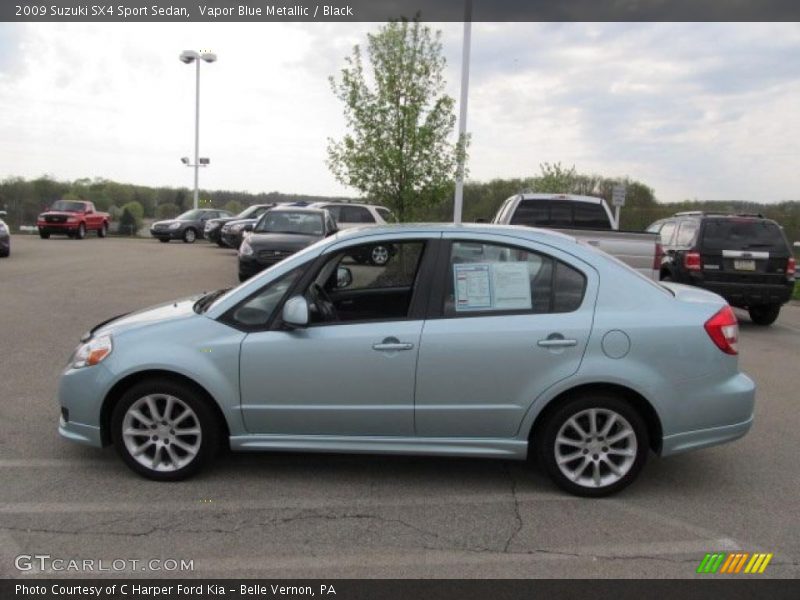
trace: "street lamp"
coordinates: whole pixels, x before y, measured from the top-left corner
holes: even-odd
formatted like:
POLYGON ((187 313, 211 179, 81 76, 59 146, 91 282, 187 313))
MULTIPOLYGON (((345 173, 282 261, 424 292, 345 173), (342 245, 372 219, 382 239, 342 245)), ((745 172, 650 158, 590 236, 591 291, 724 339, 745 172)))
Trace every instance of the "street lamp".
POLYGON ((195 142, 194 163, 190 165, 188 157, 184 157, 180 160, 186 165, 194 168, 194 190, 193 205, 196 210, 198 207, 198 202, 199 190, 198 186, 199 166, 207 166, 209 163, 208 159, 200 159, 199 154, 199 121, 200 99, 200 62, 203 61, 210 63, 215 62, 217 58, 216 54, 204 51, 198 52, 191 50, 185 50, 180 54, 179 59, 186 64, 196 63, 196 71, 195 134, 195 142))

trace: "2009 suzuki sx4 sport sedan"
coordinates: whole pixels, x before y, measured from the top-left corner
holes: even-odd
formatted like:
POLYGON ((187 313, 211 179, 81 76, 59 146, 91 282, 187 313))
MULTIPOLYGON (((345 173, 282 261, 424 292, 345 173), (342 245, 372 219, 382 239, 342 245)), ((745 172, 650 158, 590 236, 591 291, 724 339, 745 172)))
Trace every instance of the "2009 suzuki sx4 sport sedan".
POLYGON ((309 246, 238 287, 151 308, 103 323, 84 336, 62 375, 59 392, 61 415, 59 430, 64 437, 98 447, 113 444, 130 469, 155 480, 177 480, 197 472, 222 446, 241 451, 301 451, 464 456, 523 460, 533 455, 559 486, 575 495, 600 496, 621 490, 638 476, 650 451, 665 456, 735 440, 749 431, 754 416, 754 381, 738 371, 736 316, 721 297, 697 288, 651 282, 609 256, 555 232, 509 226, 406 225, 347 230, 309 246), (377 243, 395 250, 382 266, 354 260, 377 243))

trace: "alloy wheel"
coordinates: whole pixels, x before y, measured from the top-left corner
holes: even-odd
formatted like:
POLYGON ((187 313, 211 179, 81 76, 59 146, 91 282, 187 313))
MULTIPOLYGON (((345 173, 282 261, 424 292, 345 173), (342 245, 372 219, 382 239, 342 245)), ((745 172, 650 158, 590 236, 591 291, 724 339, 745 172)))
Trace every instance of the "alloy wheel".
POLYGON ((371 251, 370 256, 372 263, 379 266, 383 266, 388 262, 389 258, 389 253, 388 249, 384 246, 374 246, 371 251))

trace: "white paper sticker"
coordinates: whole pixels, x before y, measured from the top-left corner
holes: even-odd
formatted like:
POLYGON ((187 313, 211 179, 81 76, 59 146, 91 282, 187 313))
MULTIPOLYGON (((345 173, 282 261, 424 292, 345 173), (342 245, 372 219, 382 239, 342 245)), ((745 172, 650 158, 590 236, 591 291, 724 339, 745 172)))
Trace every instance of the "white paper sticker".
POLYGON ((497 262, 495 263, 466 263, 454 265, 454 278, 455 308, 457 312, 484 310, 528 310, 532 308, 530 281, 530 275, 527 262, 497 262))
POLYGON ((492 308, 490 264, 470 264, 454 264, 455 292, 455 311, 485 310, 492 308))
POLYGON ((494 302, 492 308, 498 310, 532 309, 530 278, 527 264, 523 262, 492 263, 492 277, 494 302))

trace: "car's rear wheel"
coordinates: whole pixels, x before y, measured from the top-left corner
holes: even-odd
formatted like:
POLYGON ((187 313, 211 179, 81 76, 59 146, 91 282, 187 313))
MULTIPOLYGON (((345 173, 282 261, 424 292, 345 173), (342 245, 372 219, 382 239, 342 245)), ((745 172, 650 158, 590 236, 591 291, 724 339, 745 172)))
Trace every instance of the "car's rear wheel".
POLYGON ((777 304, 771 304, 767 305, 762 305, 752 306, 748 308, 749 315, 753 323, 762 326, 768 326, 774 323, 780 314, 781 305, 777 304))
POLYGON ((187 228, 184 232, 183 237, 183 241, 190 244, 195 242, 197 238, 197 232, 192 228, 187 228))
POLYGON ((183 479, 195 473, 218 452, 220 438, 219 427, 214 418, 214 414, 204 399, 192 388, 179 382, 168 379, 153 379, 136 384, 125 393, 114 408, 111 423, 112 440, 123 460, 132 470, 147 478, 164 481, 171 481, 183 479))
POLYGON ((98 231, 98 237, 103 238, 107 237, 108 231, 108 223, 103 223, 99 230, 98 231))
POLYGON ((625 400, 610 394, 589 392, 573 398, 554 410, 537 430, 536 449, 539 462, 558 486, 575 495, 593 497, 605 496, 620 491, 635 480, 645 463, 649 446, 647 427, 641 415, 625 400))
POLYGON ((50 237, 50 233, 49 233, 41 231, 39 233, 41 239, 49 239, 50 237))
POLYGON ((77 231, 75 235, 77 239, 81 240, 85 239, 86 235, 86 229, 85 224, 81 223, 80 223, 77 231))

